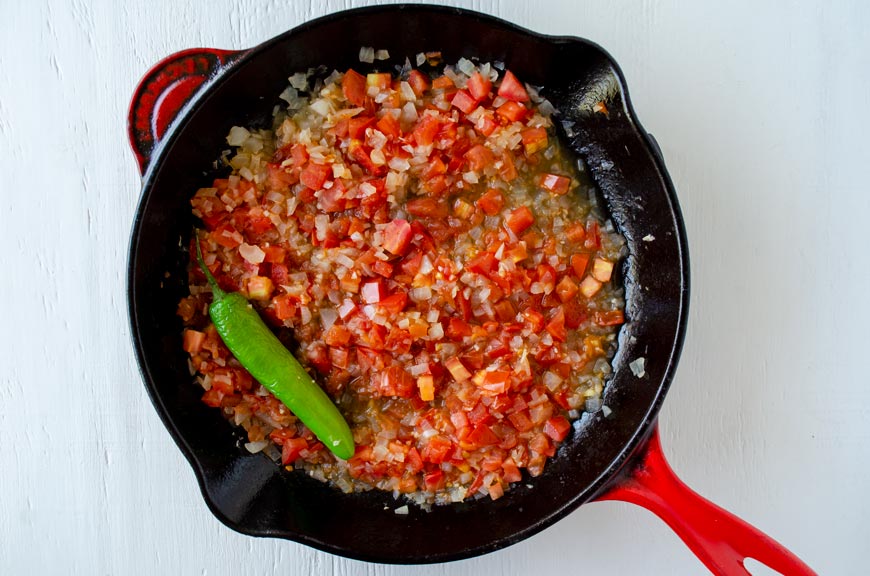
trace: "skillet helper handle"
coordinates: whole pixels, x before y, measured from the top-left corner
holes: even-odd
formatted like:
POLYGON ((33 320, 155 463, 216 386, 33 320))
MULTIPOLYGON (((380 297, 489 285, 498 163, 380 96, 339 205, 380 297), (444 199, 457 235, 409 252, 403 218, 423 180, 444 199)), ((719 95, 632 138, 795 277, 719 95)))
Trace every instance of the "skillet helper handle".
POLYGON ((235 61, 244 52, 202 48, 194 48, 175 53, 165 58, 152 67, 140 81, 132 97, 128 113, 128 137, 139 166, 140 173, 144 173, 148 167, 152 154, 172 123, 187 103, 192 100, 202 86, 235 61))
POLYGON ((723 576, 752 576, 743 563, 746 558, 753 558, 785 576, 816 576, 816 572, 772 538, 696 493, 677 477, 665 459, 661 446, 657 423, 650 437, 633 467, 619 483, 596 500, 616 500, 634 503, 651 511, 667 523, 712 573, 723 576))

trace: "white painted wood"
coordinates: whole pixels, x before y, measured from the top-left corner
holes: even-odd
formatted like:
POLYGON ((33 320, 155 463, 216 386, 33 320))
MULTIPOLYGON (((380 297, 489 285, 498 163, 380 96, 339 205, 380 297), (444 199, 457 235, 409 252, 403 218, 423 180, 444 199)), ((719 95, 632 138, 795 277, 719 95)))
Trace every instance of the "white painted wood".
MULTIPOLYGON (((870 45, 866 31, 870 9, 858 0, 835 3, 620 1, 607 2, 477 0, 457 3, 493 13, 538 31, 585 36, 602 44, 622 63, 639 116, 661 143, 682 202, 691 244, 693 292, 689 335, 679 372, 661 417, 666 450, 676 470, 696 489, 772 534, 824 574, 865 574, 870 508, 865 489, 870 471, 870 392, 867 287, 870 282, 867 233, 870 107, 870 45)), ((189 469, 146 398, 132 355, 125 306, 124 272, 128 234, 140 183, 125 137, 125 113, 131 91, 148 66, 173 51, 194 46, 247 48, 307 19, 364 2, 210 1, 3 2, 0 32, 0 157, 5 168, 0 200, 1 281, 0 301, 0 574, 332 574, 349 576, 522 573, 705 574, 704 569, 670 531, 645 511, 616 503, 588 505, 531 540, 494 554, 444 567, 386 567, 339 559, 290 542, 243 537, 224 527, 208 513, 189 469)))

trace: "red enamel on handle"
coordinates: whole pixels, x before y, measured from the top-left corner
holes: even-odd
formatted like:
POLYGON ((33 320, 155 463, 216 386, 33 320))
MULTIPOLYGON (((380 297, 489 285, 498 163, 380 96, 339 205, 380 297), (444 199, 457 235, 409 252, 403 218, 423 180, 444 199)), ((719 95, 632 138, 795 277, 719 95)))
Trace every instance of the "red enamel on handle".
POLYGON ((128 137, 142 173, 146 170, 153 152, 180 111, 194 96, 202 85, 238 58, 244 52, 201 48, 195 48, 172 54, 152 67, 141 80, 134 93, 128 113, 128 137))
POLYGON ((780 544, 762 532, 694 492, 676 476, 663 455, 657 424, 634 465, 617 485, 596 500, 616 500, 634 503, 651 511, 667 523, 713 574, 725 576, 750 576, 742 562, 751 557, 786 576, 816 576, 815 572, 780 544))

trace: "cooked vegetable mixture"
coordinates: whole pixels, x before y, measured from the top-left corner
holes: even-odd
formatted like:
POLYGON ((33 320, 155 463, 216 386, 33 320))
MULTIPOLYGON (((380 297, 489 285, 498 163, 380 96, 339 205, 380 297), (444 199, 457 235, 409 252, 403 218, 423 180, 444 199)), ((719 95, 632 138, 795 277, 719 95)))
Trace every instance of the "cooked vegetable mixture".
POLYGON ((232 149, 221 158, 233 172, 196 191, 190 204, 206 230, 198 236, 204 260, 223 292, 241 292, 321 385, 350 425, 356 450, 347 461, 334 456, 290 410, 247 372, 225 346, 207 313, 213 296, 191 244, 190 295, 179 302, 178 312, 186 325, 182 339, 205 401, 247 432, 247 447, 349 492, 377 488, 404 494, 423 506, 481 497, 498 498, 526 472, 537 477, 584 410, 597 411, 625 304, 613 268, 623 253, 623 240, 604 219, 589 183, 556 138, 549 115, 553 108, 507 69, 463 60, 433 76, 406 64, 397 74, 348 71, 317 79, 314 74, 294 74, 270 130, 233 127, 227 139, 232 149))

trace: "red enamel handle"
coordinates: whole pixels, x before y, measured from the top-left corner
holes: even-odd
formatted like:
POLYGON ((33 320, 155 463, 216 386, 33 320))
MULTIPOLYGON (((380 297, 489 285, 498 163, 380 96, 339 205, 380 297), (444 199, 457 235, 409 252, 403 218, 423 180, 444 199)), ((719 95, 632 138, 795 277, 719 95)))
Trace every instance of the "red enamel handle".
POLYGON ((746 558, 752 558, 786 576, 816 576, 815 572, 797 557, 769 536, 704 498, 692 490, 677 477, 665 459, 662 451, 657 423, 650 437, 634 465, 620 482, 596 500, 616 500, 634 503, 651 511, 667 523, 713 574, 725 576, 750 576, 743 563, 746 558))
POLYGON ((195 95, 204 84, 237 59, 244 52, 201 48, 196 48, 175 53, 160 61, 147 72, 138 85, 133 95, 128 113, 128 137, 142 174, 146 170, 153 152, 180 111, 195 95))

